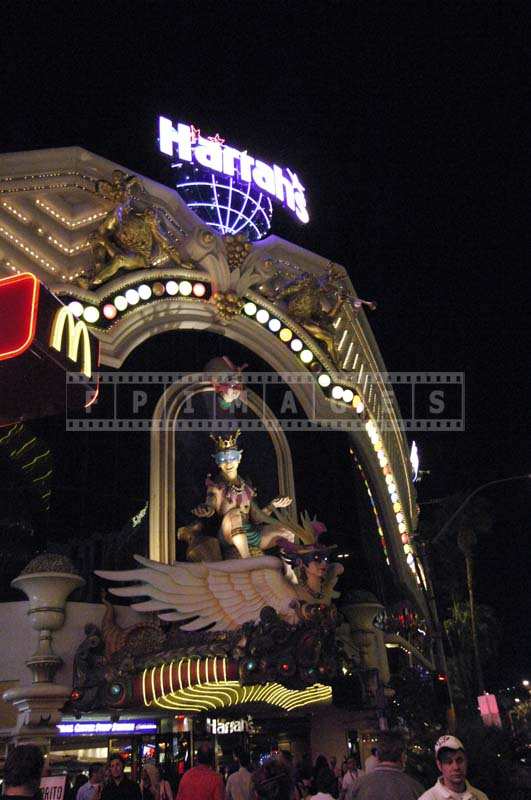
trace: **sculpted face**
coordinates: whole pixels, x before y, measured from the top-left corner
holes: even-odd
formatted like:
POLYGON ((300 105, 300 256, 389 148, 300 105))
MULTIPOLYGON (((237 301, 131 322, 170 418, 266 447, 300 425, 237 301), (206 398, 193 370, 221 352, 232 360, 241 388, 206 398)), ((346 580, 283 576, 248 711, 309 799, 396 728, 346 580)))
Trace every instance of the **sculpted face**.
POLYGON ((319 578, 321 581, 326 576, 328 569, 328 563, 326 558, 320 558, 318 559, 312 559, 309 563, 305 565, 305 569, 308 577, 313 576, 319 578))
POLYGON ((241 456, 238 456, 229 460, 225 460, 218 464, 220 471, 223 475, 225 477, 230 480, 236 478, 238 472, 238 468, 241 461, 241 456))

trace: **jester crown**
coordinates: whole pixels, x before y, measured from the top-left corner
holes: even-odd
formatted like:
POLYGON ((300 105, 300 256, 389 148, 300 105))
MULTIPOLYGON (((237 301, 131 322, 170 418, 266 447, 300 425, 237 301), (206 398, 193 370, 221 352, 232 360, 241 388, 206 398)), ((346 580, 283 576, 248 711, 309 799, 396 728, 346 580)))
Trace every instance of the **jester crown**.
POLYGON ((217 463, 224 461, 233 459, 236 455, 241 457, 242 451, 235 447, 241 432, 238 428, 234 434, 227 437, 210 435, 210 438, 216 443, 216 450, 213 456, 217 463))

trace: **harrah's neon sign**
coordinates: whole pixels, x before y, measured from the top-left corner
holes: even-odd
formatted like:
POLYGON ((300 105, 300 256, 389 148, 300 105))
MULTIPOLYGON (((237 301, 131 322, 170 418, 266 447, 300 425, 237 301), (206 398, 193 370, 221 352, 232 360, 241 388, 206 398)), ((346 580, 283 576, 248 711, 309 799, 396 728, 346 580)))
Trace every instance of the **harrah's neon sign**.
POLYGON ((181 161, 196 162, 208 170, 220 173, 232 178, 237 177, 243 182, 254 184, 257 188, 288 207, 302 223, 308 223, 309 217, 306 204, 305 189, 294 172, 274 164, 270 165, 249 155, 246 151, 240 151, 219 141, 219 137, 208 139, 200 135, 193 126, 179 122, 175 128, 170 119, 159 116, 159 146, 162 153, 172 157, 176 156, 181 161))

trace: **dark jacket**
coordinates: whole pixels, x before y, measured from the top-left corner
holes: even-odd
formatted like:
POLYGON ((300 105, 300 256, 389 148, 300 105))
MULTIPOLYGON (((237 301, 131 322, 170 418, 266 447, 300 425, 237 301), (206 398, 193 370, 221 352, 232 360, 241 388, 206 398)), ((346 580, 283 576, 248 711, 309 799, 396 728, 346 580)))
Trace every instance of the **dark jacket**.
POLYGON ((416 781, 404 773, 400 767, 380 765, 368 774, 361 777, 351 796, 356 800, 417 800, 424 791, 423 787, 416 781))
POLYGON ((101 800, 141 800, 141 793, 138 784, 134 782, 124 775, 118 785, 112 778, 104 787, 101 794, 101 800))

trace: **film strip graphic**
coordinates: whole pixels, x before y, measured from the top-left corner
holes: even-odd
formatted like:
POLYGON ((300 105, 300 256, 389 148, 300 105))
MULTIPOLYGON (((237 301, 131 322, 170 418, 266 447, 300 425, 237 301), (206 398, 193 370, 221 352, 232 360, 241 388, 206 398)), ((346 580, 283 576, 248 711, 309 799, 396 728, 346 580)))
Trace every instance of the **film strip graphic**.
POLYGON ((277 429, 288 431, 364 430, 368 418, 374 419, 381 431, 456 431, 465 431, 465 376, 463 372, 403 372, 363 373, 363 403, 357 393, 354 402, 350 399, 357 390, 356 374, 330 374, 331 383, 325 388, 319 384, 319 377, 307 372, 282 373, 270 372, 237 373, 99 372, 99 392, 97 397, 82 374, 70 372, 66 377, 66 429, 70 431, 140 431, 163 430, 212 432, 240 429, 244 431, 269 431, 277 429), (81 409, 69 401, 69 389, 80 384, 87 385, 86 407, 81 409), (172 401, 160 407, 161 396, 180 396, 179 413, 174 416, 172 401), (343 388, 345 399, 335 399, 335 386, 343 388), (232 388, 231 403, 223 393, 227 387, 232 388), (302 392, 305 398, 304 408, 299 398, 302 392), (171 386, 174 391, 164 395, 171 386))

